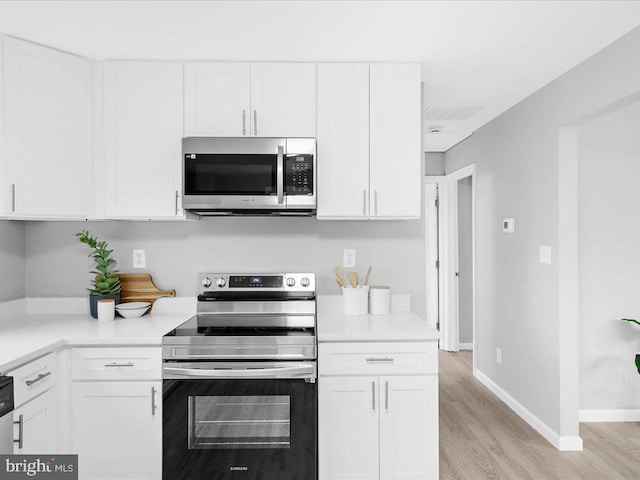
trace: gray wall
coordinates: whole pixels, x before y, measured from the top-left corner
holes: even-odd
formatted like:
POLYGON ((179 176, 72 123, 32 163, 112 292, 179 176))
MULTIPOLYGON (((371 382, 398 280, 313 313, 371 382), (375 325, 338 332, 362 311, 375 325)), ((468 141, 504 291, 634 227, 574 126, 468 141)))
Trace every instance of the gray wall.
POLYGON ((580 409, 615 409, 640 408, 640 382, 633 360, 635 354, 640 352, 640 327, 619 321, 622 317, 640 318, 640 277, 637 270, 640 265, 640 233, 638 184, 640 177, 640 103, 636 102, 584 125, 578 130, 579 160, 579 225, 580 405, 580 409))
POLYGON ((425 175, 430 175, 434 176, 439 175, 445 175, 445 153, 435 152, 425 152, 425 175))
POLYGON ((25 295, 25 227, 23 222, 19 221, 12 221, 0 220, 0 301, 4 301, 24 297, 25 295))
POLYGON ((473 343, 473 260, 472 255, 473 251, 472 244, 472 177, 468 177, 458 181, 458 260, 459 282, 459 343, 473 343))
POLYGON ((335 280, 334 267, 342 265, 343 248, 356 248, 358 272, 363 275, 369 265, 373 266, 369 284, 383 283, 391 285, 395 292, 411 293, 413 311, 425 316, 425 268, 424 225, 422 221, 375 222, 322 222, 312 218, 212 218, 190 222, 32 222, 27 225, 26 255, 27 291, 29 296, 82 296, 89 281, 92 262, 87 256, 89 249, 74 238, 74 233, 86 228, 103 240, 109 241, 122 272, 132 272, 132 248, 146 249, 147 269, 139 270, 151 273, 157 286, 164 289, 175 288, 179 296, 195 296, 196 274, 203 271, 309 271, 318 274, 318 288, 320 294, 340 294, 335 280))
MULTIPOLYGON (((558 251, 559 167, 558 143, 559 127, 574 122, 595 111, 636 93, 640 87, 640 63, 637 59, 640 48, 640 29, 636 29, 523 101, 480 129, 471 137, 446 153, 446 171, 451 172, 472 163, 477 165, 476 192, 476 249, 477 313, 476 340, 478 369, 551 428, 560 434, 560 404, 566 400, 560 395, 559 272, 556 257, 551 265, 538 264, 538 245, 551 245, 553 255, 558 251), (516 234, 502 235, 501 220, 506 217, 516 217, 516 234), (502 366, 496 363, 496 347, 502 348, 502 366)), ((569 435, 578 433, 576 424, 569 435)), ((578 375, 577 362, 574 376, 578 375)))

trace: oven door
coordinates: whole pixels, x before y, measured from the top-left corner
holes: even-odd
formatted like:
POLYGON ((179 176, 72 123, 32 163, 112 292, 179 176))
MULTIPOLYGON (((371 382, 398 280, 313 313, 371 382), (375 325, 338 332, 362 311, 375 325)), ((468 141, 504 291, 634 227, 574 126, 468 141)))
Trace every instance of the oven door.
POLYGON ((185 138, 183 142, 183 176, 184 180, 183 209, 271 209, 286 208, 284 185, 284 159, 286 144, 286 139, 253 139, 248 143, 247 139, 225 138, 210 139, 200 138, 185 138))
POLYGON ((308 379, 203 379, 165 379, 163 387, 163 480, 224 480, 228 479, 283 480, 317 479, 317 383, 308 379))

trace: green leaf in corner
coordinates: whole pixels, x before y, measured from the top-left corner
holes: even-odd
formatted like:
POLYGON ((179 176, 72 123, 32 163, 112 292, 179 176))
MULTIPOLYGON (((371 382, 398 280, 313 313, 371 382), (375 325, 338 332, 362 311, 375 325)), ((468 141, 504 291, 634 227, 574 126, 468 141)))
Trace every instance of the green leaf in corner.
POLYGON ((640 372, 640 354, 636 354, 635 359, 635 364, 637 368, 639 374, 640 372))
POLYGON ((640 321, 633 319, 624 318, 621 320, 625 321, 635 323, 639 325, 640 325, 640 321))

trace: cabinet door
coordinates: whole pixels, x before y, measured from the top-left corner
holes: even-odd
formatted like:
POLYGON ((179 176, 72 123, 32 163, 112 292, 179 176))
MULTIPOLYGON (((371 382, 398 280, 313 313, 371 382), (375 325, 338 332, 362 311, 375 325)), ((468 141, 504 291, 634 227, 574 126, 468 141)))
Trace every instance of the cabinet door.
POLYGON ((55 390, 51 389, 20 407, 13 412, 14 424, 14 440, 21 440, 21 443, 14 443, 14 454, 46 454, 59 453, 58 437, 56 425, 57 419, 57 404, 55 390))
POLYGON ((263 63, 251 64, 251 135, 262 137, 315 137, 316 133, 315 123, 316 113, 315 109, 316 101, 316 64, 263 63))
POLYGON ((75 382, 72 387, 73 415, 73 451, 79 455, 79 471, 81 480, 115 479, 124 480, 138 479, 155 480, 161 479, 162 447, 162 414, 160 408, 162 382, 75 382))
POLYGON ((184 96, 185 100, 185 136, 212 136, 231 137, 250 136, 250 64, 236 63, 222 63, 194 62, 185 64, 184 68, 185 90, 184 96))
POLYGON ((421 209, 421 117, 420 64, 372 64, 370 68, 371 89, 370 118, 370 154, 371 218, 419 218, 421 209))
POLYGON ((380 480, 438 480, 438 381, 437 376, 392 376, 380 378, 381 405, 380 410, 380 480))
POLYGON ((320 377, 319 382, 319 476, 323 480, 346 479, 377 480, 379 476, 378 425, 379 407, 380 409, 378 382, 377 377, 320 377))
POLYGON ((107 218, 132 218, 175 217, 183 214, 178 206, 181 189, 181 144, 183 128, 182 87, 182 64, 170 62, 106 62, 105 67, 105 211, 107 218))
POLYGON ((318 69, 318 196, 317 215, 319 219, 325 218, 366 219, 369 212, 369 64, 319 64, 318 69))
POLYGON ((88 60, 69 54, 12 38, 4 37, 3 132, 4 142, 2 154, 5 168, 6 214, 11 217, 38 218, 86 218, 88 214, 91 165, 89 149, 90 104, 89 100, 90 78, 90 65, 88 60))

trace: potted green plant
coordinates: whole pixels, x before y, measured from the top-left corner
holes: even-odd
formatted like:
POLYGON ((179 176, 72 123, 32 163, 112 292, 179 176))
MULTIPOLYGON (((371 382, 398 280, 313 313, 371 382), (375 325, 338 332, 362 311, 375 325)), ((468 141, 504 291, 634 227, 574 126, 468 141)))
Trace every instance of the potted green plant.
POLYGON ((92 317, 97 318, 97 300, 113 298, 117 304, 119 302, 121 287, 119 277, 117 276, 118 270, 113 270, 117 262, 114 258, 110 258, 113 251, 108 249, 108 242, 104 241, 100 241, 95 237, 90 235, 89 231, 83 230, 76 234, 80 241, 88 245, 93 251, 88 255, 93 258, 96 264, 95 267, 90 273, 95 275, 92 281, 92 288, 87 289, 90 294, 90 312, 92 317))
MULTIPOLYGON (((636 354, 635 357, 635 364, 638 371, 640 374, 640 354, 636 354)), ((634 323, 640 325, 640 321, 634 319, 624 318, 621 320, 634 323)))

